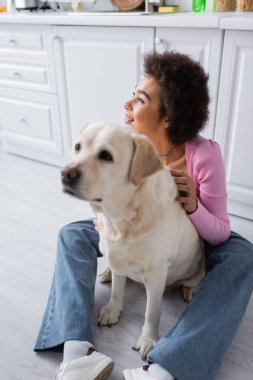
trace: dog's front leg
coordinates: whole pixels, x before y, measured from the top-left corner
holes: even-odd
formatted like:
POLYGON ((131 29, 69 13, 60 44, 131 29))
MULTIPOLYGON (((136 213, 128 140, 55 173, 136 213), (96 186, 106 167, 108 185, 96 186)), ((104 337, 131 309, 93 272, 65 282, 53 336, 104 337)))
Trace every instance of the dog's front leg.
POLYGON ((109 303, 100 310, 100 313, 98 318, 98 322, 99 326, 105 325, 109 325, 109 326, 117 323, 119 319, 120 313, 122 311, 123 307, 124 289, 125 291, 126 278, 125 276, 121 276, 112 271, 112 288, 111 295, 109 303))
POLYGON ((143 360, 145 360, 149 352, 154 346, 158 340, 158 333, 160 317, 161 309, 161 303, 166 281, 166 274, 162 275, 160 272, 158 278, 157 273, 152 275, 150 279, 146 281, 145 285, 147 296, 147 301, 145 317, 145 321, 143 326, 141 335, 138 340, 134 348, 139 351, 141 355, 143 360))

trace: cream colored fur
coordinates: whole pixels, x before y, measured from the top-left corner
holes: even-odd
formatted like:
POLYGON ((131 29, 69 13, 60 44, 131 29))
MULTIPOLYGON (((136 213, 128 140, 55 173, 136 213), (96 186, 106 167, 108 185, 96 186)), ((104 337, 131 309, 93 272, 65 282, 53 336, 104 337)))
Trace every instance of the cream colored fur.
POLYGON ((135 346, 141 353, 143 360, 157 342, 162 297, 165 286, 177 282, 195 290, 204 272, 204 263, 203 244, 195 228, 183 209, 180 203, 176 201, 177 189, 169 168, 164 167, 157 154, 152 144, 145 136, 138 134, 130 128, 110 125, 103 123, 96 123, 86 127, 81 134, 77 142, 81 145, 80 152, 74 153, 73 162, 66 169, 76 167, 80 174, 78 181, 71 187, 71 192, 78 197, 89 201, 96 215, 100 234, 100 250, 109 261, 112 271, 112 289, 110 301, 100 312, 99 321, 100 325, 111 325, 118 322, 123 306, 124 289, 127 277, 144 284, 147 295, 147 301, 144 326, 135 346), (99 157, 101 151, 110 152, 114 161, 105 161, 99 157))

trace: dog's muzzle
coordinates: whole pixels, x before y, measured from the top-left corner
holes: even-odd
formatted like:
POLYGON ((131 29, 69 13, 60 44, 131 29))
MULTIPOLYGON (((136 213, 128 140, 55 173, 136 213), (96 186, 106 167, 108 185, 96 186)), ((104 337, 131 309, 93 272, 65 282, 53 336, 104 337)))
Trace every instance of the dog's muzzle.
POLYGON ((74 167, 69 167, 71 168, 64 168, 61 172, 61 174, 62 184, 68 186, 74 186, 77 182, 80 176, 80 173, 78 169, 74 167))
POLYGON ((78 182, 81 177, 81 172, 75 167, 65 167, 61 172, 61 179, 63 186, 63 192, 64 192, 82 199, 93 202, 97 204, 101 204, 102 200, 101 198, 89 199, 86 198, 79 193, 78 188, 78 182))
POLYGON ((63 186, 63 191, 72 195, 76 195, 74 191, 74 189, 80 177, 80 173, 78 169, 75 167, 65 167, 61 172, 61 179, 63 186))

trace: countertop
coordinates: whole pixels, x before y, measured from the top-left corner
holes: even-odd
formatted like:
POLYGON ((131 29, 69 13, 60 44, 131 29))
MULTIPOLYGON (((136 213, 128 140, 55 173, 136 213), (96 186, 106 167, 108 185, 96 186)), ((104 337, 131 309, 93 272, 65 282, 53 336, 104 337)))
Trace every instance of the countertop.
POLYGON ((230 29, 253 30, 253 12, 242 13, 230 12, 207 12, 201 13, 183 12, 168 14, 136 14, 90 13, 58 12, 20 12, 11 14, 7 13, 0 13, 0 24, 25 24, 64 25, 82 25, 105 26, 124 26, 157 27, 176 27, 199 28, 213 28, 230 29))
POLYGON ((244 30, 253 30, 253 12, 243 12, 241 13, 236 12, 232 13, 228 13, 227 17, 222 17, 220 20, 220 28, 223 29, 244 30))

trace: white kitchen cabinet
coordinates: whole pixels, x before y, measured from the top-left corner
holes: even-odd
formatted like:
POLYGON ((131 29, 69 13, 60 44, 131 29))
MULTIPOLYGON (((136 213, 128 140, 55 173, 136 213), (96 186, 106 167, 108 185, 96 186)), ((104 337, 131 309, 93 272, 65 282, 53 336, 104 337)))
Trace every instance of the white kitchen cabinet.
POLYGON ((0 25, 0 123, 3 146, 6 151, 60 166, 63 162, 63 153, 57 92, 53 61, 50 26, 43 27, 27 25, 0 25))
POLYGON ((79 134, 82 125, 89 123, 103 120, 122 124, 124 116, 124 102, 130 98, 135 87, 141 77, 143 55, 154 48, 154 28, 116 27, 80 27, 54 26, 53 31, 54 50, 57 72, 63 128, 65 132, 65 151, 68 156, 72 144, 79 134))
POLYGON ((245 31, 227 30, 225 35, 219 94, 217 116, 215 139, 220 143, 224 159, 227 179, 228 203, 228 210, 232 214, 253 220, 253 171, 252 167, 253 161, 252 145, 253 139, 253 113, 252 109, 253 103, 253 31, 245 31))
POLYGON ((157 28, 156 30, 155 47, 158 52, 162 52, 165 50, 172 50, 189 55, 195 60, 199 61, 204 68, 205 72, 209 74, 209 91, 211 100, 209 110, 209 119, 203 133, 203 135, 209 138, 214 138, 215 121, 218 91, 223 39, 223 31, 218 29, 182 28, 157 28))

